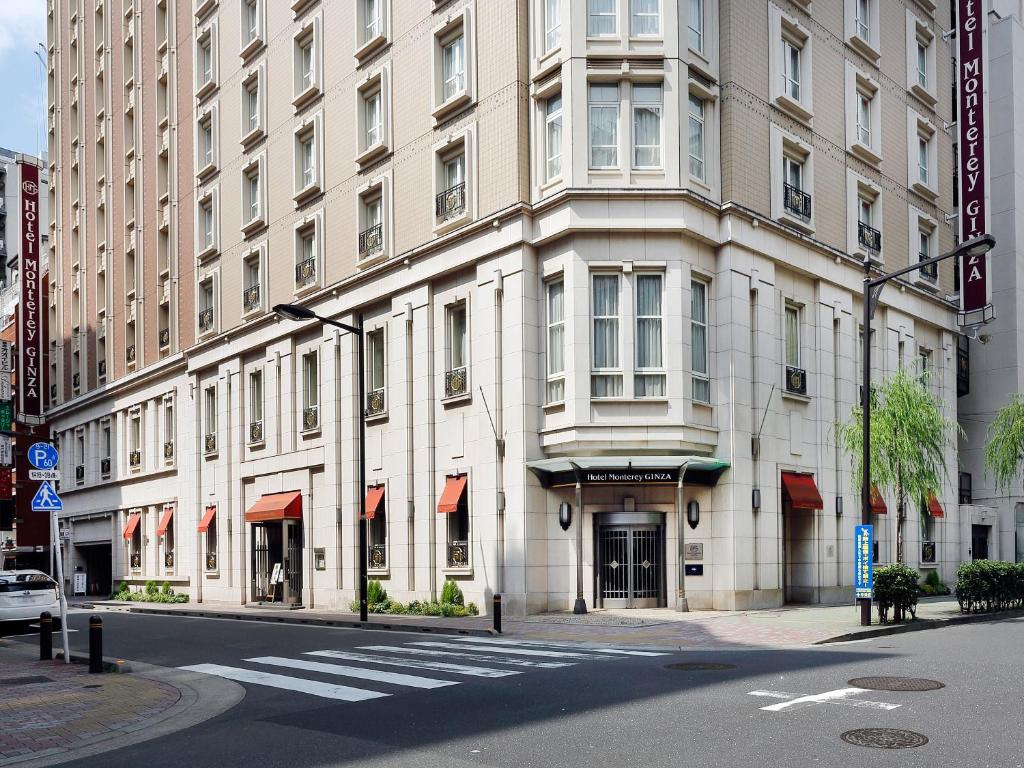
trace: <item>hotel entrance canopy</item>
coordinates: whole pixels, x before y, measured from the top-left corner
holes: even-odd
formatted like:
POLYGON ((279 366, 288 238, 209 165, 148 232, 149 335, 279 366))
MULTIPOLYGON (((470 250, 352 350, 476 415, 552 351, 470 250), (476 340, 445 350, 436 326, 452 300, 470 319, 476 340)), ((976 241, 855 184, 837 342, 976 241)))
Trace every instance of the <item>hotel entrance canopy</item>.
POLYGON ((578 482, 588 485, 609 484, 678 484, 680 473, 685 472, 683 482, 688 485, 714 486, 719 477, 730 466, 727 461, 711 457, 688 455, 634 455, 630 456, 585 456, 552 458, 527 462, 526 466, 535 474, 545 488, 574 485, 578 482))

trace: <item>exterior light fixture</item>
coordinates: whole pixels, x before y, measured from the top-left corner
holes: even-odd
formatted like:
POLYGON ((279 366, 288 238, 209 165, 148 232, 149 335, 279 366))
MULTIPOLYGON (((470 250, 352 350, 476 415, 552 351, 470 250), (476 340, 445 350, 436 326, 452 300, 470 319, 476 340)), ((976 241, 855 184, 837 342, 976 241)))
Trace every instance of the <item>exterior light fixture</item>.
POLYGON ((696 529, 699 522, 700 512, 699 503, 695 500, 691 499, 687 504, 687 521, 691 529, 696 529))
POLYGON ((310 309, 293 304, 278 304, 273 307, 273 312, 285 319, 296 321, 310 320, 316 318, 316 314, 310 309))
POLYGON ((558 510, 558 522, 563 531, 567 531, 571 524, 572 506, 567 502, 560 502, 558 510))

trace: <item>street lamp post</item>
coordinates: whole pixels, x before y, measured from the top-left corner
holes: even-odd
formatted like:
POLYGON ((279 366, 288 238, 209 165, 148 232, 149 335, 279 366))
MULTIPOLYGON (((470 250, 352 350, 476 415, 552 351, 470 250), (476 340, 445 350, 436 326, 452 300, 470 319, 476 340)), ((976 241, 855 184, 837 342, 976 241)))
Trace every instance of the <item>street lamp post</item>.
POLYGON ((358 370, 359 474, 360 479, 359 496, 359 587, 360 621, 368 621, 367 589, 368 585, 366 494, 365 420, 363 411, 365 403, 364 323, 362 314, 358 314, 358 324, 354 326, 320 316, 308 308, 292 304, 278 304, 273 307, 273 311, 279 316, 289 320, 300 321, 314 319, 321 323, 338 328, 357 337, 358 341, 357 365, 358 370))
MULTIPOLYGON (((862 445, 862 482, 861 487, 862 525, 871 525, 871 464, 870 441, 871 399, 870 393, 871 337, 870 325, 879 296, 886 283, 892 279, 957 256, 968 257, 983 256, 995 246, 995 238, 989 234, 984 234, 960 244, 955 250, 907 266, 895 271, 872 278, 868 276, 864 278, 863 299, 862 380, 861 399, 863 418, 862 445)), ((867 627, 871 622, 871 598, 860 598, 861 624, 867 627)))

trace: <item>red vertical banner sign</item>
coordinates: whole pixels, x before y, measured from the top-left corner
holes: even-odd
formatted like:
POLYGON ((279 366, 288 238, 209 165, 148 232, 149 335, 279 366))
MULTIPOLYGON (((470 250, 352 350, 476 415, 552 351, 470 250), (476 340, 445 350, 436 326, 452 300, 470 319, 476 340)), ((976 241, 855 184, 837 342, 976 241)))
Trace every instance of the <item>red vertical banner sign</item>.
POLYGON ((21 244, 20 260, 21 294, 18 329, 18 386, 20 420, 33 424, 41 423, 43 411, 43 334, 42 318, 43 310, 40 233, 41 227, 39 201, 39 166, 19 159, 21 244))
MULTIPOLYGON (((984 78, 986 61, 986 0, 957 0, 958 90, 959 218, 962 242, 988 232, 985 117, 987 95, 984 78)), ((968 313, 980 310, 991 303, 992 288, 989 271, 989 255, 961 258, 961 309, 968 313)))

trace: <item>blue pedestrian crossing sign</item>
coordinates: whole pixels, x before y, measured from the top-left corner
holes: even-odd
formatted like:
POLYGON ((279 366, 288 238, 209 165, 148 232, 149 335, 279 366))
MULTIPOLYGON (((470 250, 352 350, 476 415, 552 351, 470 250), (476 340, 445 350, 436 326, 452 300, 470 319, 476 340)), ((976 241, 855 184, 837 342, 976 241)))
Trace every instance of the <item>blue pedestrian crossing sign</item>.
POLYGON ((34 468, 47 470, 52 469, 57 465, 59 460, 58 453, 55 447, 49 443, 37 442, 30 446, 28 453, 28 459, 30 463, 34 468))
POLYGON ((62 511, 63 507, 62 501, 52 486, 49 481, 43 481, 40 485, 38 490, 32 499, 31 506, 32 511, 37 512, 51 512, 62 511))

